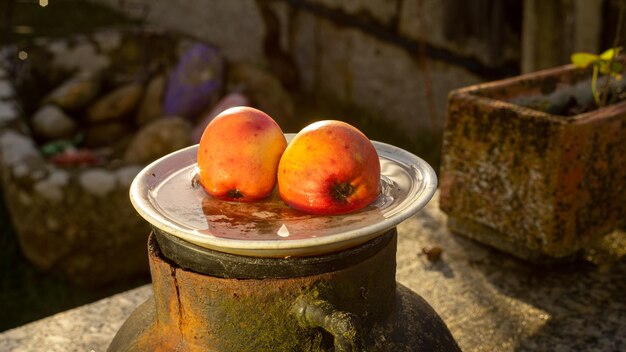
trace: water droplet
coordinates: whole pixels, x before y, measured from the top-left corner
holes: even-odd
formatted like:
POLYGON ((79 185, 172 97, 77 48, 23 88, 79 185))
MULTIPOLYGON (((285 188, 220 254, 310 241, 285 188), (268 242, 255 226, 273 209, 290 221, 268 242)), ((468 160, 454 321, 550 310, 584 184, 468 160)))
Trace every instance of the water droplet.
POLYGON ((277 232, 277 235, 281 237, 288 237, 289 235, 289 231, 285 224, 282 224, 282 225, 277 232))

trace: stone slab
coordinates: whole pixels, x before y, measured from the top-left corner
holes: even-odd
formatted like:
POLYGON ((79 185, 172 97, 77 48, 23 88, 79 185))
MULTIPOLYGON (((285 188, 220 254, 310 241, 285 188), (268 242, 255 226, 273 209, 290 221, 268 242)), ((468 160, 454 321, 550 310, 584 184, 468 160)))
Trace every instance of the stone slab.
POLYGON ((125 320, 135 308, 146 300, 153 293, 150 284, 103 299, 94 303, 60 313, 20 327, 6 331, 0 334, 0 352, 22 352, 33 351, 66 352, 76 351, 87 352, 92 351, 96 352, 105 351, 112 338, 125 320))
MULTIPOLYGON (((425 209, 399 226, 397 280, 425 298, 443 318, 463 351, 617 351, 626 349, 626 302, 623 295, 626 290, 626 263, 624 259, 599 265, 582 262, 550 267, 539 267, 531 265, 449 232, 446 225, 446 215, 439 211, 438 193, 425 209), (436 256, 433 247, 441 248, 439 259, 433 260, 436 256), (430 252, 431 260, 424 252, 430 252)), ((130 313, 152 293, 148 285, 17 328, 0 333, 0 351, 104 351, 117 330, 130 313)))

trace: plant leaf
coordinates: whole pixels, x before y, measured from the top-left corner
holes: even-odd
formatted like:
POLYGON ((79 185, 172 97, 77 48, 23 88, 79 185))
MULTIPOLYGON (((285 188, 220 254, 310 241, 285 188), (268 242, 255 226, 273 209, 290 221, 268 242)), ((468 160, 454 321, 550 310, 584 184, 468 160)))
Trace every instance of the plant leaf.
POLYGON ((614 47, 616 48, 611 48, 605 51, 598 56, 603 60, 610 60, 613 58, 618 56, 621 49, 621 47, 614 47))
POLYGON ((598 67, 600 73, 604 75, 611 73, 610 69, 609 68, 608 61, 600 60, 596 62, 596 66, 598 67))
POLYGON ((571 56, 571 62, 576 66, 581 68, 585 68, 600 58, 599 56, 594 54, 584 52, 580 52, 578 53, 573 53, 571 56))
POLYGON ((618 74, 622 72, 622 67, 621 63, 617 62, 613 62, 611 63, 611 67, 609 67, 609 62, 607 61, 597 61, 596 64, 598 66, 600 74, 608 75, 606 74, 614 75, 618 74))
POLYGON ((612 65, 611 70, 611 74, 616 75, 621 73, 623 69, 622 64, 619 62, 613 62, 612 65))

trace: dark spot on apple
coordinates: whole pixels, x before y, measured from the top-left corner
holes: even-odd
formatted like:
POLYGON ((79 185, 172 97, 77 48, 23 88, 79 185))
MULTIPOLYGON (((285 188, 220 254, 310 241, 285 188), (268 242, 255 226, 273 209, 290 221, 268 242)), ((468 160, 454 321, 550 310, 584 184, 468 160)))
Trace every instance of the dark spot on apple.
POLYGON ((347 198, 355 191, 355 187, 349 183, 343 182, 345 183, 335 183, 331 185, 331 195, 334 201, 343 203, 347 203, 347 198))
POLYGON ((233 199, 240 199, 244 197, 243 193, 237 189, 232 189, 227 192, 227 197, 233 199))

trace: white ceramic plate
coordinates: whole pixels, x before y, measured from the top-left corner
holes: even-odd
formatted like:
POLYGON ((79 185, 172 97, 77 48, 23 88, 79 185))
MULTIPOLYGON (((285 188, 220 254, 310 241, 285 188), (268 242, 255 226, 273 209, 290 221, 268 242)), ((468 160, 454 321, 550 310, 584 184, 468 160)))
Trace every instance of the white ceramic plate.
MULTIPOLYGON (((382 194, 372 205, 350 214, 331 216, 318 216, 301 213, 286 206, 275 194, 262 202, 242 203, 221 201, 207 195, 201 187, 192 181, 196 172, 197 145, 174 152, 150 164, 137 175, 130 188, 131 202, 139 214, 156 228, 203 247, 234 254, 262 257, 312 256, 345 249, 365 242, 391 229, 423 208, 432 197, 437 187, 435 171, 422 159, 402 149, 381 142, 373 142, 380 158, 382 194)), ((293 139, 294 134, 286 134, 288 140, 293 139)))

